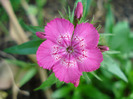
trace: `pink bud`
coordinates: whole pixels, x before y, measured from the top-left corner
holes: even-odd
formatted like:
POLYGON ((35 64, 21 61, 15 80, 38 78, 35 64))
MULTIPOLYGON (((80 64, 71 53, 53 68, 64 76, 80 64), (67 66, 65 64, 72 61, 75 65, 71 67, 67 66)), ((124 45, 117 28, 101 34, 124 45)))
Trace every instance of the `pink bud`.
POLYGON ((76 9, 75 10, 75 14, 74 12, 75 15, 74 16, 78 19, 80 19, 82 17, 83 13, 83 7, 82 2, 78 2, 76 9))
POLYGON ((79 78, 77 81, 73 83, 75 87, 78 87, 79 83, 79 79, 80 80, 79 78))
POLYGON ((42 39, 45 39, 45 35, 44 32, 36 32, 36 36, 42 39))
POLYGON ((101 45, 98 45, 98 49, 99 48, 101 52, 104 52, 109 50, 109 47, 101 45))

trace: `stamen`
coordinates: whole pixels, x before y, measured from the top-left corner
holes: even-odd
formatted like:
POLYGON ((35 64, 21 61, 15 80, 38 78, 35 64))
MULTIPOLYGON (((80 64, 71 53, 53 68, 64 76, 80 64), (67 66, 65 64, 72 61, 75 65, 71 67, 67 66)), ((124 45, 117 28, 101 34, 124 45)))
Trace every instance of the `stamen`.
POLYGON ((68 48, 66 49, 68 53, 72 53, 74 51, 72 46, 68 46, 70 47, 66 47, 68 48))

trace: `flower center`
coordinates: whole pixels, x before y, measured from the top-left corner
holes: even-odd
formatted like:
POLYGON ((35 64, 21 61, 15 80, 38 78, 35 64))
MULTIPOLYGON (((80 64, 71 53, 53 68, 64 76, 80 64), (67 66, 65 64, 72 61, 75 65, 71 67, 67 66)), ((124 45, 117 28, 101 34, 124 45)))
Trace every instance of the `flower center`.
POLYGON ((68 48, 66 49, 68 53, 72 53, 74 51, 72 46, 68 46, 70 47, 66 47, 68 48))

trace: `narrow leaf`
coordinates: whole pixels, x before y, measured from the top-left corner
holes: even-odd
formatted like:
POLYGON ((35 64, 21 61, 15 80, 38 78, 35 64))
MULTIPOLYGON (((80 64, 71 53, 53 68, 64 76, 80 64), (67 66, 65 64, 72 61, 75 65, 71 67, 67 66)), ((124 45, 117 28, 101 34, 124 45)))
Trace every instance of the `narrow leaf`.
POLYGON ((29 26, 27 25, 23 22, 21 22, 22 27, 26 30, 35 34, 36 32, 41 31, 39 32, 44 32, 44 27, 36 26, 29 26))
POLYGON ((58 11, 59 15, 60 13, 61 18, 64 18, 64 16, 62 12, 58 11))
POLYGON ((113 29, 113 34, 116 36, 114 36, 110 39, 110 43, 109 43, 111 48, 114 50, 118 50, 122 52, 122 53, 126 53, 130 51, 130 44, 129 46, 130 43, 129 38, 130 30, 129 23, 125 21, 121 22, 118 22, 113 29))
POLYGON ((56 78, 54 74, 54 73, 50 75, 47 80, 42 83, 39 87, 35 89, 35 91, 48 88, 49 87, 56 83, 56 78))
POLYGON ((113 60, 110 56, 104 54, 104 60, 101 65, 101 67, 113 74, 117 76, 126 82, 128 82, 127 78, 121 70, 119 66, 116 62, 117 61, 113 60))
POLYGON ((68 7, 68 14, 69 20, 71 23, 71 11, 69 5, 68 7))
POLYGON ((6 59, 7 62, 11 64, 16 64, 14 65, 18 66, 22 68, 25 68, 31 66, 35 65, 34 64, 23 62, 25 61, 16 60, 6 59))
POLYGON ((106 15, 105 28, 105 32, 109 33, 113 33, 112 32, 114 24, 114 16, 111 9, 111 5, 108 5, 107 15, 106 15))
POLYGON ((99 24, 97 28, 96 27, 97 31, 101 31, 100 30, 102 27, 103 26, 99 24))
POLYGON ((18 45, 5 49, 4 51, 8 53, 17 54, 23 55, 30 54, 35 54, 39 46, 43 41, 44 40, 34 40, 27 42, 20 45, 18 45))
POLYGON ((94 17, 93 15, 91 22, 89 23, 93 24, 94 22, 94 17))
POLYGON ((100 36, 114 36, 114 34, 110 33, 100 33, 100 36))
POLYGON ((83 72, 83 77, 86 81, 88 83, 92 82, 91 81, 91 79, 89 78, 87 73, 85 72, 83 72))
POLYGON ((72 89, 71 88, 71 87, 64 86, 66 87, 63 87, 57 90, 52 94, 52 98, 56 98, 55 99, 59 98, 63 98, 67 96, 67 94, 68 96, 72 89))
POLYGON ((85 90, 84 93, 81 93, 87 96, 88 97, 90 97, 87 99, 110 99, 108 95, 103 93, 102 92, 102 91, 98 89, 94 86, 90 84, 91 85, 83 85, 78 89, 81 90, 85 90), (89 89, 89 93, 88 91, 89 89))
POLYGON ((97 78, 98 80, 103 81, 95 72, 90 72, 93 76, 97 78))
POLYGON ((93 0, 83 0, 84 11, 83 12, 83 17, 86 17, 90 9, 91 1, 93 0))
POLYGON ((120 54, 122 52, 118 51, 107 51, 104 53, 111 54, 120 54))
POLYGON ((20 81, 19 83, 20 87, 27 83, 30 79, 31 81, 32 76, 33 78, 34 76, 35 75, 37 71, 36 68, 30 68, 28 71, 23 77, 20 81))
POLYGON ((61 87, 64 83, 65 82, 62 82, 57 79, 56 78, 57 82, 56 80, 56 86, 57 88, 61 87))

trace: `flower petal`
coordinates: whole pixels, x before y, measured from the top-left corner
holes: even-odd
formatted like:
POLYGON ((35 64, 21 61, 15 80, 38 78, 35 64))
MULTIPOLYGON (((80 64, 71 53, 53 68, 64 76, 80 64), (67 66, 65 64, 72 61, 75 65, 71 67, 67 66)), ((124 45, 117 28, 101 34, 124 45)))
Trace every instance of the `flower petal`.
POLYGON ((56 77, 61 81, 63 81, 67 83, 72 82, 70 83, 75 83, 79 78, 80 80, 80 76, 83 74, 79 71, 76 60, 71 56, 69 57, 70 56, 65 56, 60 62, 55 64, 53 67, 53 72, 54 72, 56 77))
POLYGON ((59 60, 61 59, 61 55, 63 54, 63 49, 58 46, 54 43, 49 40, 47 40, 43 42, 39 47, 37 51, 36 58, 37 56, 37 61, 40 67, 44 67, 42 68, 47 69, 51 70, 52 66, 59 60))
MULTIPOLYGON (((92 24, 88 23, 80 23, 82 24, 78 24, 75 29, 73 39, 74 43, 76 39, 77 40, 76 43, 78 40, 79 44, 82 40, 85 44, 87 49, 88 48, 95 48, 98 44, 99 39, 99 35, 98 32, 92 24)), ((74 44, 72 41, 73 45, 74 45, 74 44)))
POLYGON ((90 72, 95 70, 99 68, 100 66, 100 64, 103 60, 103 56, 100 50, 101 49, 95 48, 93 49, 87 49, 87 54, 86 55, 87 57, 83 59, 79 60, 77 60, 77 63, 80 71, 85 72, 90 72))
POLYGON ((46 36, 45 37, 50 40, 56 43, 57 43, 58 40, 60 36, 65 36, 63 35, 69 36, 70 40, 72 35, 72 34, 74 30, 74 25, 68 21, 69 20, 58 18, 53 19, 55 20, 50 21, 47 25, 46 27, 45 25, 45 32, 46 36))

